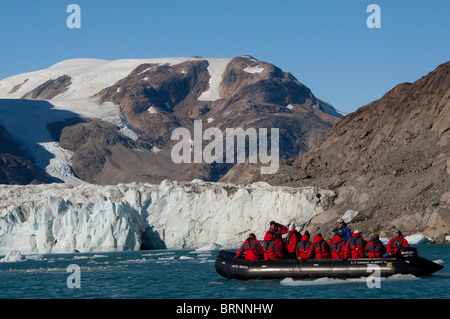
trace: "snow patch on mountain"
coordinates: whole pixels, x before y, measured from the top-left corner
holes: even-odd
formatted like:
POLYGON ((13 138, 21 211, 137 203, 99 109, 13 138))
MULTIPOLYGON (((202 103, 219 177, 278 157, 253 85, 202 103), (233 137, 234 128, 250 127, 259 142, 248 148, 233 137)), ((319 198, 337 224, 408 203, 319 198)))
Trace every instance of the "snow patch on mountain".
POLYGON ((324 112, 333 116, 335 116, 341 118, 345 117, 347 114, 338 110, 334 108, 330 105, 329 104, 319 100, 318 104, 315 106, 321 109, 324 112))
POLYGON ((209 63, 208 67, 208 71, 210 76, 209 85, 209 89, 201 94, 198 98, 199 101, 215 101, 221 99, 220 92, 219 92, 223 74, 228 64, 232 59, 216 58, 209 58, 211 59, 206 59, 209 63))
POLYGON ((253 67, 248 67, 244 68, 244 71, 248 73, 254 74, 255 73, 260 73, 264 71, 264 68, 257 66, 251 66, 253 67))
POLYGON ((0 255, 16 250, 24 254, 48 253, 138 250, 142 248, 182 248, 191 249, 231 242, 242 242, 251 231, 262 239, 270 221, 275 220, 286 225, 293 223, 300 227, 329 207, 335 195, 333 191, 310 187, 302 188, 273 187, 263 183, 256 183, 248 186, 220 183, 208 183, 197 180, 192 182, 176 182, 164 181, 159 185, 143 184, 137 183, 114 186, 53 184, 26 186, 8 185, 0 185, 0 255))
POLYGON ((175 57, 171 58, 135 59, 108 60, 83 58, 66 60, 58 63, 46 69, 17 75, 4 79, 0 81, 0 98, 19 98, 33 89, 51 79, 55 79, 66 74, 71 77, 71 83, 66 91, 56 97, 58 100, 87 98, 91 97, 102 90, 113 85, 130 74, 135 68, 142 64, 156 64, 173 66, 185 62, 202 60, 201 58, 189 57, 175 57))

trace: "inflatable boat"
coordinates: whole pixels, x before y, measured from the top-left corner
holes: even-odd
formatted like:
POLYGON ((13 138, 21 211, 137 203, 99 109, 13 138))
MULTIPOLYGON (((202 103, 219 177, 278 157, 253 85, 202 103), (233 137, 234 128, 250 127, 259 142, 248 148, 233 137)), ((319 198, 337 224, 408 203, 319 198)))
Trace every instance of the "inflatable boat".
POLYGON ((405 247, 398 251, 395 257, 382 258, 338 259, 315 259, 307 260, 285 259, 267 261, 263 260, 251 261, 234 258, 235 252, 220 250, 215 262, 215 268, 218 274, 229 279, 280 279, 288 277, 301 279, 327 277, 332 278, 354 278, 367 277, 377 272, 380 277, 388 277, 395 274, 411 274, 415 276, 425 276, 430 275, 442 269, 444 266, 418 256, 416 248, 410 247, 405 247))

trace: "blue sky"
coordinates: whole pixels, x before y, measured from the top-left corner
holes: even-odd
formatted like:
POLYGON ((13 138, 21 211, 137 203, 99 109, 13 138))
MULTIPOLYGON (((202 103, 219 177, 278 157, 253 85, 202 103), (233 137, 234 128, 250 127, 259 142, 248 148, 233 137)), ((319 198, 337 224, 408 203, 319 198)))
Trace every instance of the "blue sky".
POLYGON ((400 82, 412 82, 431 71, 440 64, 450 60, 450 0, 373 0, 369 1, 359 0, 169 0, 0 0, 0 78, 44 68, 63 60, 73 58, 94 58, 111 59, 190 56, 217 57, 233 57, 241 55, 251 55, 260 60, 269 62, 292 74, 301 82, 308 86, 316 96, 328 102, 340 110, 348 113, 378 98, 400 82), (69 29, 66 24, 68 4, 79 4, 81 11, 81 29, 69 29), (366 24, 368 4, 379 4, 381 11, 381 29, 369 29, 366 24))

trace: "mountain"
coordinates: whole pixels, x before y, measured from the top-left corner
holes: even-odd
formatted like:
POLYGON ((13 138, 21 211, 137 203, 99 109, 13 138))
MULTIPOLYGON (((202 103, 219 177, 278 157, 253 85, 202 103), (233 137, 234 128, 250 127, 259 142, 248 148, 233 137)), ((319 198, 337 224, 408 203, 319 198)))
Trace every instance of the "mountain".
MULTIPOLYGON (((171 150, 178 141, 171 140, 171 133, 178 128, 187 128, 193 135, 194 121, 201 120, 203 131, 209 128, 217 128, 223 132, 228 128, 279 128, 280 144, 280 157, 285 158, 296 157, 320 140, 344 114, 314 96, 310 89, 298 81, 295 77, 271 64, 248 56, 242 56, 231 59, 191 57, 187 58, 163 58, 108 61, 95 59, 78 59, 63 61, 46 69, 7 78, 0 81, 0 123, 35 164, 53 180, 74 183, 116 184, 136 181, 158 183, 164 179, 189 180, 196 178, 213 181, 224 175, 235 163, 217 163, 175 164, 171 157, 171 150)), ((12 167, 8 164, 1 167, 2 172, 8 172, 12 167)), ((4 182, 15 183, 13 178, 4 182)), ((34 180, 44 182, 40 177, 34 180)))
POLYGON ((312 185, 335 190, 338 195, 332 207, 326 212, 311 221, 309 230, 319 230, 328 233, 337 218, 346 214, 347 221, 351 221, 352 229, 363 229, 368 231, 367 236, 372 232, 380 232, 383 236, 390 237, 390 229, 394 227, 400 228, 406 233, 420 232, 441 241, 449 234, 450 222, 450 62, 447 62, 413 83, 403 83, 398 85, 380 99, 360 108, 355 112, 348 115, 335 125, 323 140, 299 157, 284 161, 276 175, 262 176, 254 165, 237 165, 223 177, 221 181, 244 183, 259 181, 265 181, 273 185, 305 186, 312 185))

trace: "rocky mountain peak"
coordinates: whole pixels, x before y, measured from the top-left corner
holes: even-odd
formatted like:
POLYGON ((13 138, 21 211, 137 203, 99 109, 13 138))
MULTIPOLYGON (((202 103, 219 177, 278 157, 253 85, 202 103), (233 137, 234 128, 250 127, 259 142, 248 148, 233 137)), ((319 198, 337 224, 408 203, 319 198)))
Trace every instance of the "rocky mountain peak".
MULTIPOLYGON (((214 127, 223 131, 227 128, 280 128, 280 155, 285 158, 297 156, 318 141, 343 116, 330 105, 326 105, 292 75, 267 62, 260 61, 248 55, 230 59, 193 57, 187 58, 165 58, 109 61, 94 59, 77 59, 60 62, 47 69, 11 77, 0 81, 0 98, 9 99, 5 104, 0 100, 0 119, 12 136, 20 136, 23 146, 32 156, 40 157, 47 151, 46 158, 56 157, 52 165, 64 165, 51 171, 60 174, 75 174, 75 178, 98 184, 116 184, 122 182, 145 181, 158 182, 165 178, 188 180, 199 178, 206 180, 215 180, 224 174, 232 165, 212 165, 204 163, 185 165, 175 165, 171 159, 171 150, 176 141, 171 140, 172 131, 177 128, 186 128, 192 132, 194 121, 201 120, 204 128, 214 127), (15 100, 26 99, 28 103, 17 103, 17 107, 26 107, 46 126, 39 136, 46 136, 45 141, 25 136, 20 131, 20 125, 26 126, 26 116, 17 126, 8 125, 13 115, 7 112, 15 100), (57 144, 48 144, 49 129, 57 144), (45 151, 36 152, 35 143, 44 145, 45 151), (34 100, 46 100, 47 104, 32 105, 34 100), (59 156, 51 153, 58 148, 59 156)), ((41 162, 41 169, 48 172, 49 158, 41 162)), ((57 176, 62 180, 67 180, 65 176, 57 176)))

